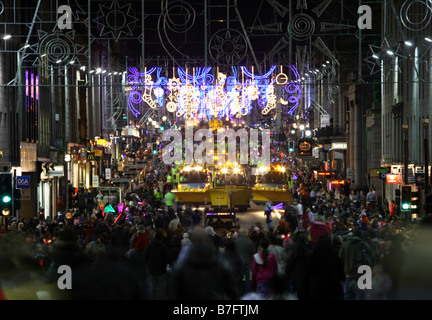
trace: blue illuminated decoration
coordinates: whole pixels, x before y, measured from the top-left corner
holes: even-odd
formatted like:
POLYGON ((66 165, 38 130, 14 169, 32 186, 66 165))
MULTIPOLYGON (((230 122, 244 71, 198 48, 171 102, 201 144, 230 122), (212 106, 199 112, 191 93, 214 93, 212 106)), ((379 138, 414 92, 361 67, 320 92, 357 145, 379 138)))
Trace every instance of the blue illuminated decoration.
POLYGON ((288 114, 293 115, 299 104, 301 97, 301 90, 300 85, 296 83, 296 82, 300 83, 300 75, 298 71, 295 66, 289 65, 290 68, 294 74, 296 78, 296 81, 294 82, 292 81, 285 86, 285 88, 286 92, 290 94, 289 99, 288 97, 288 102, 294 104, 288 112, 288 114))
POLYGON ((253 78, 257 80, 259 80, 267 78, 275 71, 276 67, 277 66, 272 66, 268 72, 264 74, 259 76, 252 73, 247 70, 245 66, 242 66, 240 67, 244 74, 246 74, 248 77, 253 78))
POLYGON ((214 78, 213 77, 209 72, 210 72, 212 68, 211 67, 201 68, 197 67, 199 68, 194 69, 194 74, 188 74, 183 68, 179 67, 178 69, 177 67, 178 74, 183 84, 188 83, 202 85, 212 82, 214 78))
MULTIPOLYGON (((127 77, 127 83, 130 87, 128 98, 128 107, 135 117, 141 114, 139 110, 143 102, 152 109, 165 107, 167 111, 185 119, 203 120, 220 119, 231 120, 245 116, 254 108, 259 107, 263 115, 268 114, 271 110, 275 109, 284 90, 289 96, 285 104, 292 104, 288 113, 292 114, 298 107, 301 96, 301 88, 299 84, 300 76, 295 66, 289 66, 295 78, 290 82, 280 83, 274 73, 277 66, 272 66, 267 72, 261 75, 252 74, 245 66, 238 67, 232 66, 229 75, 220 72, 211 67, 186 69, 180 67, 175 69, 176 73, 169 78, 161 76, 163 69, 154 67, 141 73, 137 68, 128 68, 130 73, 127 77), (283 90, 276 90, 276 86, 285 88, 283 90)), ((288 75, 282 77, 288 79, 288 75)))

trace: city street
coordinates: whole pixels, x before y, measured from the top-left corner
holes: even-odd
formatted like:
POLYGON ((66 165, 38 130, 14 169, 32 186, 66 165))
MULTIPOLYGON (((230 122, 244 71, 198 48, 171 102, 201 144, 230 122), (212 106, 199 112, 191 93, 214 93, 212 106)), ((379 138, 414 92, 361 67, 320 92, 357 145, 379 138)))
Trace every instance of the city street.
MULTIPOLYGON (((432 180, 431 149, 432 83, 432 0, 373 1, 291 0, 205 1, 165 0, 0 0, 0 300, 78 300, 107 299, 164 301, 321 300, 391 300, 432 299, 432 180)), ((222 309, 196 309, 175 305, 174 315, 208 315, 222 309)), ((252 315, 260 310, 251 305, 230 311, 252 315)))

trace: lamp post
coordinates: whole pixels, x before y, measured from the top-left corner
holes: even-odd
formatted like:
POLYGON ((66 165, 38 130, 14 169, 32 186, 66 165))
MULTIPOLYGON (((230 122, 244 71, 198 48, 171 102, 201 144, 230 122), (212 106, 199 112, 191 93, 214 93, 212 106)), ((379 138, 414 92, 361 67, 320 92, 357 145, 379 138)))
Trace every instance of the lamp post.
MULTIPOLYGON (((404 134, 404 185, 408 185, 408 124, 404 124, 403 126, 404 134)), ((409 221, 408 220, 408 214, 405 210, 404 212, 405 218, 405 222, 409 221)), ((402 192, 403 194, 403 188, 402 186, 401 197, 403 197, 402 192)))
POLYGON ((425 177, 425 183, 424 188, 425 194, 429 194, 429 172, 428 168, 429 164, 429 158, 428 139, 428 134, 429 118, 424 118, 424 123, 423 121, 424 127, 424 159, 425 171, 424 169, 425 177))
POLYGON ((408 184, 408 138, 408 124, 404 124, 403 126, 404 136, 404 184, 408 184))

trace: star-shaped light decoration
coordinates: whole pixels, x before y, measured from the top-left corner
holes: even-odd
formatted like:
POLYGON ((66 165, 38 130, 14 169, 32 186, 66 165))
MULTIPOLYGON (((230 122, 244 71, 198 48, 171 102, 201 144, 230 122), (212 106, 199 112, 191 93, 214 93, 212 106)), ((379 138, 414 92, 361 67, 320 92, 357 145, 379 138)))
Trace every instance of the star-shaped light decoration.
POLYGON ((39 41, 30 47, 31 50, 35 46, 35 51, 38 55, 33 64, 34 66, 38 66, 43 69, 50 70, 49 65, 59 70, 59 74, 62 74, 64 68, 61 68, 67 65, 74 65, 81 66, 79 55, 86 56, 86 47, 77 43, 75 40, 75 31, 63 32, 57 28, 50 32, 47 32, 42 30, 38 30, 39 41))
POLYGON ((69 7, 73 8, 72 9, 72 13, 73 21, 78 20, 80 20, 81 16, 85 18, 87 18, 88 15, 85 10, 81 6, 78 2, 78 0, 67 0, 69 7))
POLYGON ((116 42, 122 37, 129 37, 133 35, 132 32, 138 19, 134 15, 131 9, 131 3, 127 3, 121 4, 116 0, 112 1, 109 1, 105 3, 100 3, 98 12, 97 17, 94 21, 98 26, 100 30, 99 37, 106 38, 104 37, 111 38, 116 42))
POLYGON ((370 75, 375 75, 380 73, 381 71, 381 55, 382 55, 381 51, 381 47, 369 44, 369 48, 371 53, 372 54, 363 60, 367 63, 370 70, 370 75))
POLYGON ((215 33, 210 40, 209 44, 210 50, 210 55, 214 61, 219 63, 221 65, 235 65, 239 63, 246 56, 247 52, 247 45, 245 37, 238 31, 234 29, 227 28, 227 29, 220 30, 215 33))

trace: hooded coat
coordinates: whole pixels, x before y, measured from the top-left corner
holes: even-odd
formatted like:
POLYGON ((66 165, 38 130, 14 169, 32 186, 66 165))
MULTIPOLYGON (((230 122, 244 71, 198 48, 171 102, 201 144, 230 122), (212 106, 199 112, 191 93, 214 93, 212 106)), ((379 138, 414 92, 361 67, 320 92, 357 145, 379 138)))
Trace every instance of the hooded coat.
POLYGON ((265 263, 261 252, 254 254, 253 258, 252 267, 252 289, 255 290, 258 284, 263 283, 268 283, 270 279, 274 276, 278 274, 278 264, 277 259, 274 253, 270 251, 268 251, 267 261, 265 263))
POLYGON ((348 276, 358 276, 358 269, 359 265, 367 265, 372 266, 372 255, 371 248, 367 242, 361 239, 358 234, 354 234, 345 241, 344 242, 339 252, 339 257, 343 263, 345 274, 348 276))

